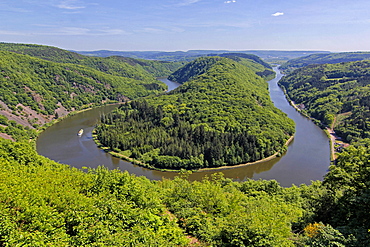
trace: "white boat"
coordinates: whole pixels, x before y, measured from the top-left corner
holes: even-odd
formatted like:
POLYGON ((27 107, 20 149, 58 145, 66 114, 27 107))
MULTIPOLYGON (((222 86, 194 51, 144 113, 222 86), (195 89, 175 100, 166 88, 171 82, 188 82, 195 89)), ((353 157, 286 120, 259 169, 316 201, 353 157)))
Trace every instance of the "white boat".
POLYGON ((83 132, 83 129, 80 129, 78 132, 77 136, 78 134, 78 136, 82 136, 83 132))

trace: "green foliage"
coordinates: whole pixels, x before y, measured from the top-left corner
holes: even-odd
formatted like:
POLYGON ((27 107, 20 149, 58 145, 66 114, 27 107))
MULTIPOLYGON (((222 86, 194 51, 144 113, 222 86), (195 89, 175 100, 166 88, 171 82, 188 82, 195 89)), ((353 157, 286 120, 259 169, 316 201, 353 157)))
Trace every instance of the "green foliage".
POLYGON ((133 66, 139 70, 139 69, 143 70, 143 69, 148 72, 152 75, 156 77, 166 77, 173 73, 174 72, 179 68, 185 64, 185 62, 178 62, 158 61, 152 60, 136 59, 124 57, 115 56, 113 57, 107 58, 110 60, 127 63, 133 66))
POLYGON ((56 163, 38 155, 29 144, 0 140, 0 246, 30 245, 34 246, 188 246, 190 241, 185 235, 190 235, 197 241, 206 245, 229 246, 293 246, 291 229, 291 225, 301 214, 299 207, 284 198, 284 189, 273 181, 239 183, 224 178, 219 174, 199 182, 190 182, 183 178, 154 182, 142 177, 136 177, 125 172, 111 171, 101 167, 84 172, 56 163), (265 193, 263 187, 269 188, 265 193))
MULTIPOLYGON (((297 219, 300 215, 300 210, 294 204, 288 205, 284 199, 279 195, 270 195, 266 193, 247 193, 242 191, 244 184, 235 183, 216 174, 212 179, 205 179, 200 182, 191 182, 178 178, 173 181, 163 181, 160 185, 164 191, 165 202, 169 208, 179 219, 179 224, 190 234, 201 240, 216 246, 293 246, 293 242, 288 238, 292 236, 290 228, 291 223, 297 219)), ((256 181, 247 181, 252 187, 257 186, 256 181)), ((283 190, 279 185, 279 189, 283 190)))
POLYGON ((331 205, 327 206, 322 214, 324 220, 336 228, 341 230, 345 235, 353 234, 357 240, 357 246, 369 246, 370 240, 368 230, 370 227, 370 221, 369 212, 370 202, 369 198, 370 192, 370 164, 369 160, 370 156, 370 147, 358 146, 360 147, 348 147, 344 152, 339 155, 336 165, 331 166, 329 172, 325 177, 324 184, 328 188, 331 205))
POLYGON ((340 232, 329 225, 325 225, 321 223, 315 223, 313 224, 309 224, 305 229, 304 228, 306 237, 304 238, 302 243, 299 244, 305 246, 326 247, 344 247, 348 245, 345 245, 349 242, 340 232))
MULTIPOLYGON (((170 75, 168 79, 179 83, 183 83, 189 81, 198 76, 208 71, 220 58, 216 57, 201 57, 192 62, 187 64, 180 68, 174 73, 170 75)), ((272 69, 271 66, 255 55, 239 53, 226 53, 217 55, 220 57, 225 57, 233 60, 247 67, 252 70, 258 75, 268 80, 273 79, 275 74, 272 69)))
POLYGON ((186 179, 188 171, 173 180, 151 181, 143 177, 137 177, 126 172, 110 171, 105 168, 90 169, 85 172, 57 163, 38 155, 32 146, 26 142, 16 142, 0 139, 0 246, 194 246, 190 241, 204 246, 369 246, 369 173, 369 147, 351 147, 341 154, 336 165, 331 167, 323 183, 318 181, 311 184, 298 187, 283 188, 276 181, 252 180, 237 182, 225 178, 219 173, 199 181, 190 182, 186 179))
POLYGON ((99 168, 86 173, 58 164, 40 156, 26 143, 14 143, 0 139, 0 246, 184 246, 188 241, 181 230, 165 211, 164 206, 161 202, 155 184, 146 179, 136 177, 125 173, 99 168))
POLYGON ((100 104, 104 101, 111 100, 115 101, 146 96, 150 94, 162 92, 165 88, 152 81, 146 81, 115 75, 110 75, 85 66, 50 62, 24 55, 21 55, 9 52, 0 52, 1 57, 0 62, 0 100, 13 110, 20 104, 27 106, 40 113, 47 115, 54 115, 59 103, 69 110, 76 109, 81 109, 84 105, 95 104, 100 104))
POLYGON ((355 62, 335 64, 313 65, 296 70, 279 81, 280 85, 284 86, 289 97, 294 101, 296 105, 304 105, 303 111, 328 126, 333 126, 337 134, 349 142, 370 137, 370 132, 369 128, 370 120, 370 89, 368 85, 370 84, 370 61, 363 61, 359 62, 355 62))
POLYGON ((237 62, 246 66, 251 69, 258 75, 267 80, 270 80, 274 78, 275 74, 275 73, 272 69, 271 65, 270 65, 264 61, 259 57, 255 55, 250 54, 236 53, 223 53, 225 54, 220 54, 217 56, 225 57, 229 58, 237 62))
POLYGON ((187 64, 180 68, 167 78, 169 79, 169 80, 177 82, 182 84, 183 83, 191 80, 200 75, 205 73, 215 64, 222 59, 219 57, 201 57, 192 62, 188 63, 187 64))
POLYGON ((255 161, 272 155, 283 147, 289 136, 294 133, 294 124, 287 116, 274 107, 269 97, 266 83, 246 67, 226 58, 216 57, 199 58, 187 66, 190 70, 187 76, 195 79, 188 82, 170 93, 140 101, 134 101, 122 106, 118 110, 107 116, 103 116, 96 130, 100 142, 112 149, 131 150, 131 157, 158 168, 179 169, 194 169, 227 165, 233 165, 255 161))

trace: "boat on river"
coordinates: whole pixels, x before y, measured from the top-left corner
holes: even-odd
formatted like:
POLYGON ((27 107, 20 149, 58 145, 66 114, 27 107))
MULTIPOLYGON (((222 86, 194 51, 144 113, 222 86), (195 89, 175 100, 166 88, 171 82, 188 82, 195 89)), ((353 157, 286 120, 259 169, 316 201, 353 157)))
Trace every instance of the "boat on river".
POLYGON ((83 132, 83 129, 80 129, 77 134, 78 136, 82 136, 83 132))

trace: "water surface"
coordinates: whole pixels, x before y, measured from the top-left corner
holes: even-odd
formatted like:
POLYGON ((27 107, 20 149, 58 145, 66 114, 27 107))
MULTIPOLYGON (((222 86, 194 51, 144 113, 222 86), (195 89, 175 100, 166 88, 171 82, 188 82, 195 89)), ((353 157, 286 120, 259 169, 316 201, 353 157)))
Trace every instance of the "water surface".
MULTIPOLYGON (((287 151, 283 156, 269 161, 248 166, 222 170, 226 177, 241 181, 251 178, 256 179, 275 179, 284 186, 290 186, 292 183, 298 185, 303 183, 308 184, 313 180, 322 180, 330 164, 330 154, 329 141, 324 132, 309 120, 299 114, 286 100, 283 92, 277 85, 278 81, 282 76, 276 68, 277 77, 269 82, 270 96, 276 107, 280 109, 296 122, 296 134, 294 140, 289 146, 287 151)), ((162 172, 143 168, 121 160, 114 157, 97 148, 92 138, 91 133, 96 122, 102 113, 108 113, 118 106, 105 106, 80 113, 66 119, 52 126, 43 132, 39 137, 37 141, 37 150, 39 154, 48 157, 61 163, 67 164, 77 168, 88 167, 96 167, 100 165, 104 165, 110 169, 118 169, 151 179, 172 178, 177 174, 173 172, 162 172), (77 136, 77 131, 83 127, 84 131, 82 137, 77 136)), ((193 173, 190 177, 191 180, 198 180, 207 175, 211 175, 214 171, 200 172, 193 173)), ((161 80, 169 84, 169 90, 176 88, 179 84, 163 79, 161 80)))

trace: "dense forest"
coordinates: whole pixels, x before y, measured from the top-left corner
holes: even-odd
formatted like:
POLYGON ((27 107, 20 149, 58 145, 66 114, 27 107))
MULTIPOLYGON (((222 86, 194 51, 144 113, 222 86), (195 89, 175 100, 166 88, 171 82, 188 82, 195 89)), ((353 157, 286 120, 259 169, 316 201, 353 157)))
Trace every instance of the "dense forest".
POLYGON ((183 75, 190 80, 168 94, 134 101, 121 106, 118 110, 106 116, 102 116, 101 122, 96 129, 97 137, 102 144, 116 151, 156 168, 177 169, 195 169, 247 163, 268 157, 283 149, 286 142, 294 132, 294 123, 283 113, 273 106, 269 96, 267 83, 249 68, 230 59, 218 57, 204 57, 196 60, 185 66, 189 70, 183 75))
POLYGON ((308 65, 317 64, 332 64, 346 62, 351 62, 365 60, 370 60, 370 52, 344 52, 342 53, 323 53, 313 54, 306 56, 296 58, 288 61, 280 66, 280 68, 284 73, 288 73, 298 68, 304 67, 308 65))
POLYGON ((271 65, 266 62, 256 55, 239 53, 225 53, 218 55, 218 56, 230 58, 231 59, 252 69, 256 74, 267 80, 271 80, 275 77, 275 73, 272 69, 271 65))
POLYGON ((370 61, 359 61, 346 63, 318 65, 311 65, 294 71, 290 74, 284 77, 279 83, 285 88, 290 99, 294 101, 296 105, 300 105, 303 111, 328 126, 333 127, 338 135, 348 142, 360 140, 364 138, 370 138, 370 87, 370 61))

